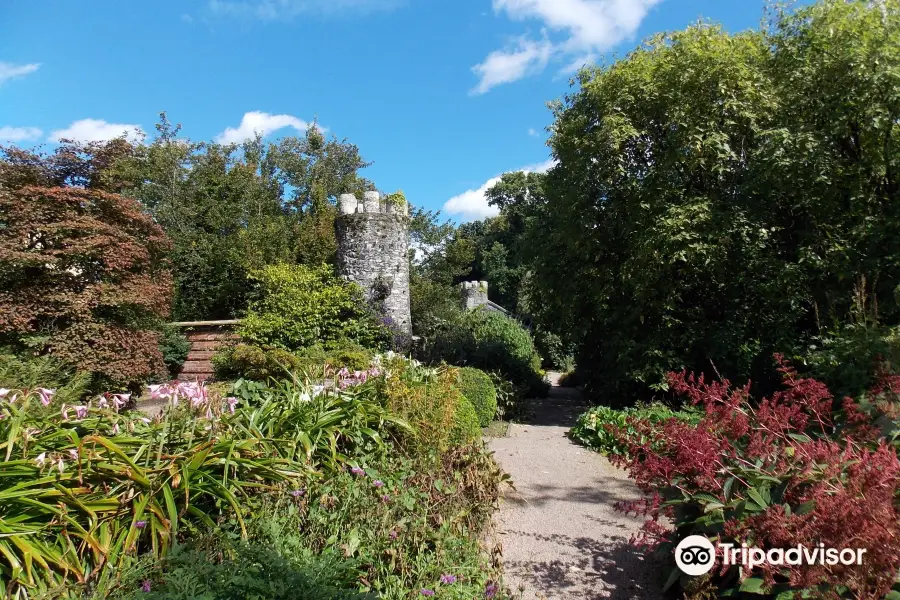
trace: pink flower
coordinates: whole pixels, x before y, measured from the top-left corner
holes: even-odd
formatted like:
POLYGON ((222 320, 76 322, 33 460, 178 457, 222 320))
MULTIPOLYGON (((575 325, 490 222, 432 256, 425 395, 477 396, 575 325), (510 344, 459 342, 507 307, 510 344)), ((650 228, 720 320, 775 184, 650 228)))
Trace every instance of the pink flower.
POLYGON ((435 592, 432 590, 425 588, 420 589, 420 594, 424 596, 434 596, 435 592))
POLYGON ((97 406, 102 409, 107 409, 109 406, 109 404, 106 397, 104 396, 98 396, 97 406))
POLYGON ((82 419, 88 416, 88 407, 84 405, 78 405, 73 407, 75 409, 77 418, 82 419))
POLYGON ((121 393, 119 394, 113 394, 112 396, 113 402, 117 410, 124 406, 129 402, 131 395, 130 393, 121 393))
POLYGON ((118 423, 114 423, 112 430, 113 434, 118 435, 120 431, 119 425, 118 423))
POLYGON ((37 388, 36 392, 37 391, 40 397, 41 402, 44 406, 48 406, 51 402, 52 398, 55 393, 55 390, 44 388, 37 388))
POLYGON ((384 482, 380 480, 374 480, 373 483, 373 485, 377 488, 383 487, 384 486, 384 482))
POLYGON ((365 472, 362 468, 355 466, 350 469, 351 473, 358 476, 365 476, 365 472))
POLYGON ((68 452, 73 459, 76 460, 78 459, 78 454, 77 450, 73 449, 69 449, 68 452))
POLYGON ((236 405, 238 404, 238 399, 234 397, 227 397, 224 401, 227 403, 229 412, 234 415, 236 405))

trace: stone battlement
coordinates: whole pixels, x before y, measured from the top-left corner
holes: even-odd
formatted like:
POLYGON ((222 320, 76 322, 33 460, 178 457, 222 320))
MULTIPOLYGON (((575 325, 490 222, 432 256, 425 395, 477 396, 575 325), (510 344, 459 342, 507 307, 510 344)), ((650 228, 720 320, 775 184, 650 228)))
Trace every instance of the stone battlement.
POLYGON ((406 202, 396 202, 383 199, 377 191, 366 191, 362 202, 353 194, 340 194, 338 204, 341 215, 345 215, 362 213, 371 214, 388 214, 408 216, 408 206, 406 202))

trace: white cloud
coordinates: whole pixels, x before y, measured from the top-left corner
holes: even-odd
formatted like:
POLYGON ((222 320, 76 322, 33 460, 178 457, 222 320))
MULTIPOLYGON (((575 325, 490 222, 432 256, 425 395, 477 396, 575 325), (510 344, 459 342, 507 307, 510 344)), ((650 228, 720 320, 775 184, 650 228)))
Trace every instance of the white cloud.
POLYGON ((101 119, 88 118, 73 122, 68 128, 52 131, 49 140, 57 142, 66 139, 83 142, 93 142, 110 140, 124 135, 129 141, 140 141, 144 135, 144 131, 139 125, 131 124, 109 123, 101 119))
POLYGON ((37 63, 18 65, 0 61, 0 86, 7 80, 12 78, 26 75, 35 72, 41 65, 37 63))
POLYGON ((528 131, 528 135, 532 137, 538 137, 538 132, 533 128, 529 128, 528 131))
POLYGON ((208 7, 214 13, 224 15, 244 18, 248 17, 266 21, 290 19, 301 14, 317 13, 322 14, 348 13, 357 14, 391 10, 405 4, 406 0, 209 0, 208 7))
MULTIPOLYGON (((535 42, 526 40, 519 41, 521 45, 540 44, 548 46, 548 57, 569 61, 561 72, 571 72, 588 62, 592 62, 601 53, 607 51, 620 42, 634 35, 649 10, 662 0, 492 0, 495 13, 504 13, 513 20, 539 20, 543 27, 556 35, 556 41, 535 42)), ((546 64, 532 63, 532 69, 498 69, 498 55, 509 54, 502 51, 494 51, 480 64, 472 68, 482 78, 473 91, 483 93, 497 85, 518 80, 534 71, 543 69, 546 64)))
MULTIPOLYGON (((254 138, 257 133, 264 137, 276 131, 287 127, 291 127, 304 133, 312 124, 293 116, 284 114, 276 115, 258 111, 252 111, 244 114, 240 124, 237 128, 228 128, 216 138, 216 142, 223 144, 240 143, 254 138)), ((317 130, 324 131, 322 127, 316 125, 317 130)))
POLYGON ((40 137, 43 133, 41 129, 34 127, 18 127, 0 126, 0 141, 11 142, 16 142, 36 139, 40 137))
MULTIPOLYGON (((480 220, 499 215, 497 207, 489 205, 486 193, 489 189, 500 181, 501 177, 497 176, 488 180, 477 189, 469 190, 451 198, 443 206, 443 211, 448 214, 457 216, 461 221, 466 222, 480 220)), ((549 160, 518 169, 518 171, 544 173, 557 163, 553 158, 549 160)))
POLYGON ((506 50, 498 50, 490 53, 483 62, 471 68, 480 78, 479 84, 471 90, 470 94, 481 94, 498 85, 515 81, 533 72, 539 71, 545 68, 553 50, 552 44, 546 40, 538 42, 520 38, 515 48, 506 50))

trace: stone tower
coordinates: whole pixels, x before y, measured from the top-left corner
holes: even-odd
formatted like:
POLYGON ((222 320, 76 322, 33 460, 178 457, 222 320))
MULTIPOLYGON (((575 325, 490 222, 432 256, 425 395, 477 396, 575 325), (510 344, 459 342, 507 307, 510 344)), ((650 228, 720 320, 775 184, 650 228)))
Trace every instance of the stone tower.
POLYGON ((342 194, 339 198, 339 214, 335 223, 338 247, 337 254, 339 272, 345 278, 356 283, 362 287, 368 299, 382 301, 387 314, 394 322, 400 331, 411 335, 408 247, 408 207, 405 201, 399 202, 381 199, 378 192, 365 192, 363 201, 359 201, 353 194, 342 194))
POLYGON ((488 303, 488 281, 471 281, 459 284, 464 309, 472 310, 488 303))

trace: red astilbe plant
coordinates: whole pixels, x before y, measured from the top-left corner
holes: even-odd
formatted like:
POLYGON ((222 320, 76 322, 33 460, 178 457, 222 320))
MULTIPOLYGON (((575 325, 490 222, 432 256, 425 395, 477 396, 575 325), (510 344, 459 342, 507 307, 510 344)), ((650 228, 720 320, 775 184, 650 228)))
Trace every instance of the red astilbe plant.
POLYGON ((27 186, 5 190, 0 184, 0 342, 10 343, 29 335, 46 336, 46 350, 81 371, 92 372, 115 384, 133 383, 164 371, 154 324, 169 315, 172 288, 168 262, 169 238, 135 200, 99 190, 71 186, 59 187, 27 186))
POLYGON ((749 385, 735 389, 727 380, 712 382, 685 372, 668 374, 670 388, 706 410, 704 418, 695 427, 672 419, 662 423, 632 422, 635 434, 619 434, 628 454, 613 457, 648 495, 644 501, 619 505, 618 509, 649 516, 640 536, 632 542, 672 555, 674 545, 689 534, 705 535, 714 541, 771 550, 797 547, 866 549, 861 565, 761 565, 752 574, 723 564, 721 555, 712 578, 721 590, 733 588, 772 594, 802 590, 810 597, 884 598, 900 573, 900 467, 897 413, 900 378, 888 375, 859 402, 848 398, 838 402, 821 382, 801 376, 777 354, 786 389, 756 403, 751 399, 749 385))

